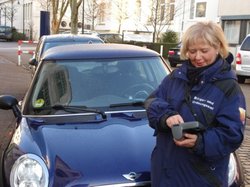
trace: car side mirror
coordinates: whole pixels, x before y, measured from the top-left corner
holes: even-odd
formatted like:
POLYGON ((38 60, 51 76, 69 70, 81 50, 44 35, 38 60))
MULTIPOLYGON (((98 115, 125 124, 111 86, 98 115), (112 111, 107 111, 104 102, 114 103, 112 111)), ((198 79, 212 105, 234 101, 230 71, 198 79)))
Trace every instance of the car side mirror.
POLYGON ((20 118, 21 117, 21 113, 18 107, 17 108, 18 103, 17 99, 14 97, 10 95, 1 95, 0 98, 0 109, 7 110, 13 109, 12 110, 15 116, 16 117, 20 118))
POLYGON ((36 66, 37 66, 38 63, 37 62, 35 58, 31 58, 29 61, 29 65, 36 66))

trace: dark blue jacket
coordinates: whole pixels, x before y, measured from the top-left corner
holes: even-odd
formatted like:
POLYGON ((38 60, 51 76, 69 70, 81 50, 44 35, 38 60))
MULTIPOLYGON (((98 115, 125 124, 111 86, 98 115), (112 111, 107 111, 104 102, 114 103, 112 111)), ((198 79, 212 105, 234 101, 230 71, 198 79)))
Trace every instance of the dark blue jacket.
POLYGON ((161 85, 157 89, 146 101, 145 104, 149 120, 150 126, 155 129, 155 133, 157 142, 151 158, 152 168, 152 187, 204 187, 213 186, 198 172, 194 168, 194 166, 204 164, 219 181, 223 187, 228 187, 228 171, 229 155, 237 149, 241 144, 243 140, 243 133, 245 120, 240 119, 240 115, 239 108, 246 109, 245 99, 240 87, 237 82, 235 74, 231 69, 231 65, 219 57, 214 64, 201 73, 199 82, 189 90, 187 86, 188 80, 186 75, 188 63, 184 63, 180 68, 176 69, 162 81, 161 85), (171 129, 166 126, 165 122, 166 118, 177 113, 180 114, 185 122, 198 120, 207 127, 206 131, 200 135, 194 148, 190 149, 176 146, 174 143, 171 129), (188 94, 194 113, 197 114, 197 118, 195 118, 185 99, 188 94))

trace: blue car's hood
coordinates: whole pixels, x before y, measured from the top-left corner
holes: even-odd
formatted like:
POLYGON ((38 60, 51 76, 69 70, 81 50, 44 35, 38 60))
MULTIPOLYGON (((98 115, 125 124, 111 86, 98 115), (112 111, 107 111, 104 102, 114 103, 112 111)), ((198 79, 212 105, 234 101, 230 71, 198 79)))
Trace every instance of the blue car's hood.
POLYGON ((54 186, 65 186, 67 183, 69 186, 80 185, 96 185, 126 182, 133 182, 122 176, 134 172, 141 176, 135 181, 149 180, 150 162, 150 156, 155 143, 153 135, 153 130, 148 126, 148 122, 146 118, 138 120, 130 120, 118 118, 109 118, 108 120, 100 123, 87 123, 83 124, 79 123, 70 123, 57 125, 53 124, 40 126, 36 132, 36 136, 38 147, 43 147, 41 153, 47 157, 50 176, 52 176, 54 186))

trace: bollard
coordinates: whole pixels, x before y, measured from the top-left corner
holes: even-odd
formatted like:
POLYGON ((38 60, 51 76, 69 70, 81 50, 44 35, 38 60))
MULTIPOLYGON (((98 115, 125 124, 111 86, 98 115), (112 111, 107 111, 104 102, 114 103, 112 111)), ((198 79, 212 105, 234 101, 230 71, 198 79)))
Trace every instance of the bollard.
POLYGON ((38 41, 32 41, 30 40, 26 41, 22 40, 18 40, 18 53, 17 51, 18 55, 18 66, 22 65, 21 64, 21 54, 29 54, 33 55, 34 54, 34 50, 21 50, 21 46, 23 43, 27 44, 31 44, 38 43, 38 41))

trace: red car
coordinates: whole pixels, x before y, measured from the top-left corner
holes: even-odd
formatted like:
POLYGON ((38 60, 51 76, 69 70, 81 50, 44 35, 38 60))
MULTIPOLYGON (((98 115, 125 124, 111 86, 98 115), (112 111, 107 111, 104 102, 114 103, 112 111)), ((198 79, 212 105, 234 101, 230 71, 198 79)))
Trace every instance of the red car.
POLYGON ((178 65, 176 64, 181 64, 186 60, 182 60, 180 57, 180 53, 181 43, 180 43, 174 48, 170 48, 168 52, 168 60, 170 64, 171 67, 175 67, 178 65))

